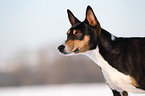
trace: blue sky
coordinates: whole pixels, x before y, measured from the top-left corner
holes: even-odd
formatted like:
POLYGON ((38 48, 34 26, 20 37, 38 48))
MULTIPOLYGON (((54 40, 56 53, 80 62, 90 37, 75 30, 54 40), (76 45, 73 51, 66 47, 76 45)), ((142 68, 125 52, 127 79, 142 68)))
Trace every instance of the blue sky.
POLYGON ((87 5, 91 5, 102 27, 107 30, 111 33, 117 36, 124 36, 128 37, 132 36, 136 37, 137 36, 141 36, 145 37, 145 0, 90 0, 0 0, 0 46, 1 44, 0 51, 1 55, 0 56, 6 56, 6 58, 9 54, 13 53, 22 48, 35 49, 40 48, 38 47, 46 45, 56 44, 56 45, 63 42, 65 40, 66 36, 66 32, 70 27, 69 20, 68 22, 67 14, 66 10, 69 9, 73 12, 76 17, 82 21, 83 21, 85 17, 85 13, 87 5))

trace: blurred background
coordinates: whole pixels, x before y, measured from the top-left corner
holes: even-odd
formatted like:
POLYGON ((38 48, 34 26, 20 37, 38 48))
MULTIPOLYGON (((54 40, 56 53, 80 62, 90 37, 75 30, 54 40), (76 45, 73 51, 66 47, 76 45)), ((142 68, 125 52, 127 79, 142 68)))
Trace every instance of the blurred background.
MULTIPOLYGON (((104 84, 104 80, 99 67, 92 61, 88 57, 80 55, 76 56, 63 56, 58 52, 57 47, 65 41, 66 37, 66 32, 71 26, 68 20, 66 9, 70 9, 79 20, 82 21, 85 19, 85 14, 86 8, 89 4, 92 7, 102 27, 107 30, 111 33, 119 37, 123 36, 126 37, 145 37, 145 0, 136 1, 138 0, 75 0, 0 0, 0 92, 6 95, 0 95, 3 96, 13 96, 5 94, 8 93, 8 89, 4 89, 5 87, 9 88, 13 87, 15 88, 23 86, 39 86, 41 85, 46 86, 50 85, 50 89, 54 88, 53 84, 54 85, 72 84, 76 84, 78 87, 80 83, 84 88, 86 87, 91 88, 96 84, 95 88, 101 88, 100 85, 104 86, 103 88, 108 87, 104 84), (86 86, 83 84, 87 84, 86 86)), ((105 89, 108 90, 111 95, 111 92, 109 89, 105 89)), ((59 96, 57 95, 50 95, 53 96, 59 96)), ((73 86, 71 88, 77 88, 73 86)), ((16 96, 22 96, 21 94, 16 96)), ((80 95, 74 95, 77 96, 82 96, 80 95)))

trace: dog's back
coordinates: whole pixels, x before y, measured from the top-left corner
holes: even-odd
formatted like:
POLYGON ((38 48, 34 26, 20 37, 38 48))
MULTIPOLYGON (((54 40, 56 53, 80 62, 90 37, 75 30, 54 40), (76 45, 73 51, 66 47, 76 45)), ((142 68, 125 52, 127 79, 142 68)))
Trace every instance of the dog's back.
POLYGON ((106 40, 103 39, 99 41, 103 43, 106 42, 108 47, 107 49, 108 50, 104 52, 104 46, 107 46, 103 44, 99 49, 100 49, 100 52, 104 58, 108 63, 119 71, 127 75, 131 75, 132 76, 136 79, 136 83, 138 83, 139 84, 135 86, 138 87, 139 87, 145 90, 145 38, 134 37, 132 38, 117 38, 116 36, 114 40, 109 39, 111 38, 111 36, 107 31, 103 30, 102 29, 102 34, 104 34, 106 40))

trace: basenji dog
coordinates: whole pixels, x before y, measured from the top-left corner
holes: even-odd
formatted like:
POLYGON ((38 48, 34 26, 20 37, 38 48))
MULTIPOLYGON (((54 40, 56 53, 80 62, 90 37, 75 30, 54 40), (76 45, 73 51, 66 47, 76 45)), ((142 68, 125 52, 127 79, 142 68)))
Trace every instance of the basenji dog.
POLYGON ((97 64, 101 67, 103 75, 107 83, 111 89, 114 95, 115 96, 128 96, 128 92, 138 93, 142 93, 145 92, 145 38, 143 37, 131 37, 129 38, 117 37, 113 35, 107 31, 102 28, 101 28, 100 24, 95 15, 91 7, 89 6, 88 5, 86 12, 86 17, 84 21, 82 22, 77 19, 70 10, 67 10, 68 15, 71 26, 67 33, 67 39, 64 44, 60 45, 58 48, 59 51, 64 54, 70 54, 74 53, 75 54, 84 54, 86 55, 90 58, 97 64))

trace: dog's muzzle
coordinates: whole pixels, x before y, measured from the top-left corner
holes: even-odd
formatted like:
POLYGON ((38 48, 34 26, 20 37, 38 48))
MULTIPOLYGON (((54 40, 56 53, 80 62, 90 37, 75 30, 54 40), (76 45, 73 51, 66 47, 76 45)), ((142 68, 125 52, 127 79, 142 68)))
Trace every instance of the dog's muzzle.
POLYGON ((64 45, 60 45, 58 48, 59 51, 63 54, 68 54, 79 51, 79 48, 75 49, 77 50, 72 51, 68 51, 66 46, 64 45))

